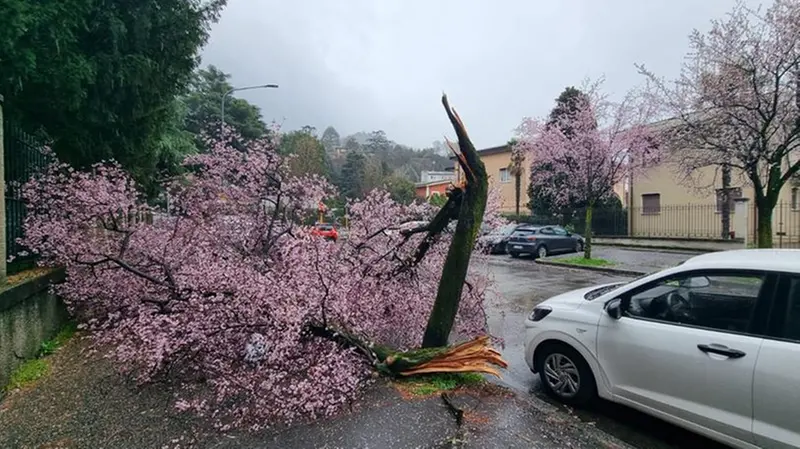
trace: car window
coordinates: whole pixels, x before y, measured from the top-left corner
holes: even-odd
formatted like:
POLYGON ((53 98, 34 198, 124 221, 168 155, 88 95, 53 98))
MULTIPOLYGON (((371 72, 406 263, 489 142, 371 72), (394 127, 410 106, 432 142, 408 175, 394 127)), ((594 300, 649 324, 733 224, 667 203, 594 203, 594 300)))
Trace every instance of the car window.
POLYGON ((517 229, 517 230, 513 232, 512 236, 515 237, 522 237, 534 234, 536 233, 536 229, 517 229))
POLYGON ((624 312, 626 316, 650 319, 726 331, 740 332, 744 333, 748 332, 759 294, 764 281, 764 276, 750 273, 704 275, 696 273, 688 273, 664 279, 639 291, 632 294, 624 304, 624 312))
POLYGON ((565 229, 558 227, 554 227, 556 228, 552 228, 553 232, 557 235, 561 236, 565 236, 567 235, 567 231, 565 229))
POLYGON ((554 234, 553 229, 549 228, 542 228, 540 231, 541 234, 548 235, 552 235, 554 234))
POLYGON ((788 292, 788 303, 786 311, 783 333, 784 338, 800 342, 800 276, 794 276, 790 278, 788 292))
POLYGON ((507 235, 511 234, 515 230, 517 226, 515 225, 506 225, 493 231, 493 234, 500 235, 507 235))

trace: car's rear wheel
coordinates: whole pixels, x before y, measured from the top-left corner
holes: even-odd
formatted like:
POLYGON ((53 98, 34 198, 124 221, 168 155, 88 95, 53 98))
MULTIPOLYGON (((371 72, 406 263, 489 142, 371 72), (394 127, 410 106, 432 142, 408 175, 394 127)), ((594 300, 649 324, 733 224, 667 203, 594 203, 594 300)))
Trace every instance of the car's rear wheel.
POLYGON ((520 256, 520 254, 515 252, 509 252, 509 255, 513 258, 519 258, 520 256))
POLYGON ((537 249, 537 255, 540 259, 541 258, 547 257, 548 253, 546 246, 542 245, 537 249))
POLYGON ((545 392, 550 396, 562 402, 572 405, 584 405, 591 401, 596 395, 596 386, 594 377, 587 363, 579 353, 568 345, 559 343, 548 343, 537 356, 537 369, 545 392))
POLYGON ((575 250, 576 253, 579 253, 583 251, 583 245, 581 241, 576 241, 575 250))

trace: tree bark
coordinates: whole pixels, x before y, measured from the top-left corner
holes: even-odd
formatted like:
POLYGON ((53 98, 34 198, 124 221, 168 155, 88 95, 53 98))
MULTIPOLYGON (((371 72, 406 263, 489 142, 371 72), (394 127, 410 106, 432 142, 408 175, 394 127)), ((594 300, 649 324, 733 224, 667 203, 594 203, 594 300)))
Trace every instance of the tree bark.
POLYGON ((593 203, 588 203, 585 214, 584 244, 584 259, 591 259, 592 239, 592 227, 593 203))
POLYGON ((730 201, 731 167, 727 164, 722 165, 722 186, 721 223, 721 238, 726 240, 730 238, 730 222, 731 214, 730 201))
POLYGON ((770 207, 766 200, 762 201, 756 201, 757 217, 757 244, 758 248, 772 248, 772 240, 773 236, 772 227, 772 213, 774 207, 770 207))
POLYGON ((457 114, 449 105, 446 95, 442 95, 442 102, 451 123, 457 135, 460 153, 457 158, 465 175, 465 184, 459 188, 463 189, 456 229, 444 264, 435 302, 425 330, 422 346, 426 348, 447 346, 460 301, 474 243, 481 225, 485 210, 488 192, 488 178, 485 167, 467 134, 464 126, 457 114))
POLYGON ((520 212, 521 190, 521 176, 520 169, 518 166, 516 170, 515 181, 515 204, 516 216, 519 220, 520 212))

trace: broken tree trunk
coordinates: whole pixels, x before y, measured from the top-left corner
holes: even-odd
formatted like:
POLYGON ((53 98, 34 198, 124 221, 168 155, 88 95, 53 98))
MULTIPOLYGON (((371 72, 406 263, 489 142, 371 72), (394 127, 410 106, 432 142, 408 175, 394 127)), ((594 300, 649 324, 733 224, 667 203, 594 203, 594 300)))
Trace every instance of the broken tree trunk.
POLYGON ((454 323, 467 273, 471 255, 484 215, 488 193, 488 179, 485 168, 467 134, 463 124, 455 111, 448 104, 447 97, 443 95, 442 102, 458 137, 458 150, 451 146, 465 175, 462 183, 455 185, 448 193, 448 201, 427 225, 401 231, 404 238, 401 246, 414 234, 427 233, 414 252, 400 263, 389 275, 396 275, 418 264, 452 219, 457 219, 456 229, 444 264, 435 302, 424 333, 422 349, 399 351, 367 342, 361 338, 324 325, 313 326, 309 329, 312 334, 333 340, 357 350, 366 357, 377 370, 390 376, 407 376, 434 373, 480 372, 500 377, 500 372, 494 367, 507 368, 507 364, 496 350, 489 347, 490 338, 485 336, 448 348, 448 340, 454 323))
POLYGON ((493 366, 507 368, 508 365, 499 352, 489 347, 490 340, 488 336, 484 336, 448 349, 442 349, 434 353, 429 351, 425 353, 425 349, 396 354, 388 357, 383 363, 402 376, 408 376, 420 374, 451 372, 479 372, 493 375, 499 378, 501 374, 493 366), (426 354, 414 357, 415 352, 426 354))
POLYGON ((449 196, 459 195, 456 229, 444 264, 435 302, 427 324, 423 339, 423 348, 442 347, 446 346, 454 323, 467 273, 474 244, 483 219, 488 193, 488 179, 485 167, 468 136, 463 123, 454 109, 450 107, 446 95, 442 95, 442 102, 458 139, 458 147, 457 160, 464 174, 464 182, 453 190, 449 196))
POLYGON ((384 346, 368 343, 362 339, 350 334, 322 326, 311 326, 309 330, 311 334, 329 339, 356 350, 364 356, 379 372, 394 377, 403 377, 422 374, 477 372, 489 374, 500 377, 500 372, 494 367, 507 368, 508 364, 501 356, 499 352, 490 347, 490 336, 484 336, 478 337, 470 341, 451 347, 424 348, 405 351, 397 351, 384 346))

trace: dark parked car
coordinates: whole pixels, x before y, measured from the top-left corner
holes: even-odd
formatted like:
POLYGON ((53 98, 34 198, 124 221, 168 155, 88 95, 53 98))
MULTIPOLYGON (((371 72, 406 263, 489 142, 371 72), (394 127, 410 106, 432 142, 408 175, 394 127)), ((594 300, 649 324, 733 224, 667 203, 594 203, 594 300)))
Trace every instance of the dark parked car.
POLYGON ((524 254, 529 254, 536 258, 543 258, 550 254, 570 252, 579 252, 583 250, 584 241, 582 236, 568 232, 564 228, 557 226, 523 226, 517 228, 510 237, 507 243, 507 251, 511 256, 516 258, 524 254))
POLYGON ((483 246, 484 250, 492 254, 505 254, 507 243, 514 230, 521 225, 511 223, 497 228, 480 237, 479 241, 483 246))

